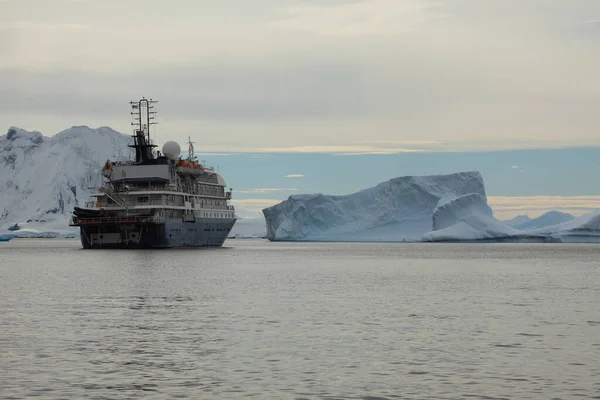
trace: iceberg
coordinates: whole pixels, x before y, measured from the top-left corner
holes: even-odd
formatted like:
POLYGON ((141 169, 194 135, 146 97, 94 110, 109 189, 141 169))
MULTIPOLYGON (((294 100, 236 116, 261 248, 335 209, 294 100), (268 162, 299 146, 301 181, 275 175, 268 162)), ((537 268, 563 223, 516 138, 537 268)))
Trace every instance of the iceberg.
POLYGON ((541 237, 545 238, 549 241, 564 242, 600 242, 600 212, 594 212, 574 218, 566 222, 559 224, 532 230, 522 231, 521 236, 525 238, 530 237, 541 237))
POLYGON ((399 177, 350 195, 340 196, 317 194, 294 195, 276 205, 262 210, 266 221, 267 238, 272 241, 310 241, 443 242, 600 242, 600 211, 575 218, 569 214, 557 212, 549 212, 536 219, 521 216, 522 225, 512 226, 495 218, 487 200, 483 179, 478 172, 471 171, 444 175, 399 177))
POLYGON ((483 195, 476 192, 465 195, 448 199, 448 196, 441 199, 433 213, 432 217, 433 221, 433 229, 438 230, 446 228, 455 224, 461 220, 469 217, 474 214, 479 214, 490 217, 494 216, 492 210, 487 203, 487 198, 483 195))
POLYGON ((445 202, 439 205, 433 212, 433 230, 423 235, 422 240, 426 242, 445 241, 472 241, 505 239, 517 235, 520 231, 498 220, 493 217, 493 213, 487 202, 487 198, 477 193, 472 193, 445 202))
MULTIPOLYGON (((408 242, 420 241, 424 234, 432 230, 432 215, 439 206, 449 203, 453 203, 452 207, 469 201, 467 195, 476 195, 486 200, 484 184, 479 172, 472 171, 443 175, 398 177, 353 194, 342 196, 332 196, 323 194, 295 195, 276 205, 263 209, 266 222, 267 238, 272 241, 349 241, 408 242)), ((450 218, 447 214, 442 218, 450 218)))
MULTIPOLYGON (((434 213, 434 229, 423 236, 422 241, 427 242, 527 242, 557 243, 574 242, 584 243, 589 242, 600 242, 600 212, 596 212, 570 219, 568 214, 556 217, 560 220, 566 217, 567 221, 559 224, 551 225, 536 229, 518 229, 510 226, 506 223, 496 219, 490 214, 482 212, 476 208, 468 207, 460 208, 440 222, 436 223, 434 213)), ((551 221, 553 218, 546 218, 541 221, 551 221)))
POLYGON ((550 211, 538 217, 524 222, 515 226, 515 228, 521 230, 541 228, 560 224, 574 219, 575 217, 570 214, 557 211, 550 211))

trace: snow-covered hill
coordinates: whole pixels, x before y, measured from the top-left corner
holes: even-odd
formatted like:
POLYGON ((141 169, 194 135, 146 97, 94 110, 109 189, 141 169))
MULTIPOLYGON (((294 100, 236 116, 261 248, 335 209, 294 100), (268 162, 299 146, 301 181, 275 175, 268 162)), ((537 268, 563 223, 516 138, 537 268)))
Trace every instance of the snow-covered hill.
POLYGON ((347 196, 330 196, 322 194, 290 196, 288 200, 263 210, 267 225, 267 236, 270 240, 301 241, 419 241, 424 234, 432 229, 432 214, 439 204, 467 195, 477 195, 484 199, 486 195, 482 177, 478 172, 464 172, 446 175, 399 177, 347 196))
POLYGON ((36 236, 43 231, 45 236, 54 236, 78 231, 68 227, 68 219, 75 205, 82 205, 88 199, 89 189, 101 183, 100 169, 106 160, 130 156, 127 146, 131 141, 131 137, 115 131, 107 127, 92 129, 86 126, 76 126, 48 138, 37 132, 30 132, 17 128, 10 128, 7 134, 0 136, 0 164, 2 168, 0 174, 0 231, 4 232, 9 229, 18 236, 36 236))

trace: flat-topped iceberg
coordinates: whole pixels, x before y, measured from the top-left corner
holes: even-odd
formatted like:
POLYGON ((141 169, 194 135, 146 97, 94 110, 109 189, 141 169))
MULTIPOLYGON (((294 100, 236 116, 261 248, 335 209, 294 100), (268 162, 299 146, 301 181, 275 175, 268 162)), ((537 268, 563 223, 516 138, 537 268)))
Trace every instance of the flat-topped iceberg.
POLYGON ((267 226, 267 239, 274 241, 420 241, 424 234, 432 230, 432 216, 438 205, 468 195, 478 195, 485 199, 485 190, 482 177, 478 172, 464 172, 445 175, 399 177, 353 194, 342 196, 332 196, 321 194, 291 196, 286 200, 276 205, 263 210, 267 226))
POLYGON ((320 194, 290 196, 287 200, 263 210, 266 221, 268 239, 272 241, 357 241, 400 242, 404 241, 449 242, 600 242, 600 213, 594 213, 572 219, 569 214, 550 212, 536 219, 523 221, 523 228, 512 226, 495 218, 488 204, 482 177, 478 172, 464 172, 446 175, 399 177, 353 194, 342 196, 332 196, 320 194))

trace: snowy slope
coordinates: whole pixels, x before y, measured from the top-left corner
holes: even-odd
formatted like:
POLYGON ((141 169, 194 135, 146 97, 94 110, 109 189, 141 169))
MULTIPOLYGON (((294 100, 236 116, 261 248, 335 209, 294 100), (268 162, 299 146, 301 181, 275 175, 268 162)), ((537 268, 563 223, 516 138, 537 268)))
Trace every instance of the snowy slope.
POLYGON ((551 211, 544 214, 539 217, 525 222, 521 224, 516 225, 515 228, 522 230, 534 229, 541 228, 549 226, 557 225, 571 220, 575 218, 574 216, 570 214, 557 211, 551 211))
POLYGON ((0 136, 0 164, 2 168, 0 174, 0 232, 4 232, 11 227, 20 229, 11 232, 20 236, 37 236, 39 232, 45 232, 44 236, 54 236, 77 231, 68 227, 68 219, 75 205, 82 205, 88 198, 90 188, 101 184, 100 169, 106 160, 129 156, 130 137, 106 127, 94 129, 84 126, 77 126, 64 131, 52 137, 46 137, 38 132, 30 132, 17 128, 11 128, 6 135, 0 136))
POLYGON ((299 241, 419 241, 424 234, 432 229, 432 215, 439 203, 465 195, 475 193, 485 198, 485 191, 481 175, 477 172, 465 172, 446 175, 399 177, 353 194, 344 196, 330 196, 322 194, 290 196, 288 200, 263 210, 267 226, 267 236, 270 240, 299 241))

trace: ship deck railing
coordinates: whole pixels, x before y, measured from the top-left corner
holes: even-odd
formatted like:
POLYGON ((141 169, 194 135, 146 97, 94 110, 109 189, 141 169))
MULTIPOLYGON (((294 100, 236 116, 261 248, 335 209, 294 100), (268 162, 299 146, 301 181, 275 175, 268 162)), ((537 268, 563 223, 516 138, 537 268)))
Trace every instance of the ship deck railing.
MULTIPOLYGON (((127 190, 117 191, 116 193, 128 194, 128 192, 147 191, 155 191, 178 192, 183 192, 183 187, 172 186, 168 185, 162 185, 150 184, 152 185, 129 184, 127 186, 127 190)), ((198 182, 198 184, 203 185, 207 185, 211 187, 224 187, 218 184, 210 182, 198 182)), ((109 186, 102 186, 98 191, 102 193, 108 191, 115 192, 113 188, 109 186)))
POLYGON ((86 208, 122 208, 125 206, 129 207, 140 206, 146 206, 151 205, 164 206, 171 205, 169 206, 183 207, 183 204, 169 203, 159 200, 148 200, 150 201, 138 202, 134 202, 130 201, 115 203, 108 203, 92 201, 86 202, 85 205, 86 208))
POLYGON ((70 226, 93 225, 115 225, 126 224, 149 223, 160 223, 164 222, 164 218, 156 216, 120 216, 118 217, 77 217, 71 218, 69 224, 70 226))
MULTIPOLYGON (((115 191, 109 188, 101 188, 94 193, 93 196, 100 196, 107 194, 119 196, 128 195, 134 195, 139 194, 136 192, 163 192, 174 193, 180 195, 203 196, 222 199, 230 199, 225 192, 221 193, 217 190, 208 190, 202 189, 185 191, 181 188, 176 188, 167 186, 161 187, 153 186, 149 187, 143 186, 134 186, 125 191, 115 191)), ((216 185, 208 184, 212 187, 216 185)))
MULTIPOLYGON (((86 202, 85 205, 86 208, 97 208, 112 209, 116 208, 121 209, 125 207, 146 206, 152 205, 153 206, 165 206, 184 207, 184 204, 171 204, 164 201, 156 200, 151 200, 144 202, 135 202, 115 203, 107 204, 109 203, 90 202, 86 202)), ((205 205, 206 206, 200 208, 203 210, 221 210, 234 211, 234 206, 230 205, 205 205)))
POLYGON ((97 190, 98 193, 102 194, 107 192, 117 194, 128 194, 129 192, 148 191, 153 191, 176 192, 180 192, 181 190, 180 188, 168 186, 161 186, 151 185, 147 186, 143 185, 129 185, 127 190, 116 191, 111 188, 107 187, 102 187, 97 190))

